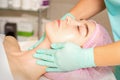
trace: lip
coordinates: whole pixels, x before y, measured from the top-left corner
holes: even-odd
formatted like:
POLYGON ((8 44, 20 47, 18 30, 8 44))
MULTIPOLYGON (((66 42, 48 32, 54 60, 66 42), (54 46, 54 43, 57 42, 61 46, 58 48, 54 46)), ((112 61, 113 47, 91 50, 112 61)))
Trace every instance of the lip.
POLYGON ((60 27, 60 20, 57 20, 58 27, 60 27))

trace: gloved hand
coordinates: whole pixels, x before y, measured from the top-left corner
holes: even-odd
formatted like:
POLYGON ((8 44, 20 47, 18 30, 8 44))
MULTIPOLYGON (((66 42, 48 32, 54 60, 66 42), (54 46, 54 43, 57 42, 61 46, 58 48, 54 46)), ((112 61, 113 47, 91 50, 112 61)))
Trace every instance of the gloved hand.
POLYGON ((68 13, 64 15, 61 19, 61 20, 65 20, 67 16, 72 17, 70 18, 75 19, 75 17, 70 13, 68 13))
POLYGON ((44 50, 38 50, 36 54, 33 55, 34 57, 39 59, 38 61, 37 59, 37 64, 45 66, 49 66, 48 67, 46 70, 47 72, 51 72, 55 71, 59 72, 60 71, 70 71, 82 68, 93 67, 95 66, 94 59, 93 48, 85 49, 80 48, 79 46, 69 42, 65 43, 59 43, 53 44, 50 46, 54 49, 44 50))
POLYGON ((34 49, 35 48, 45 39, 46 33, 44 33, 40 39, 40 40, 36 42, 33 46, 29 47, 28 50, 34 49))

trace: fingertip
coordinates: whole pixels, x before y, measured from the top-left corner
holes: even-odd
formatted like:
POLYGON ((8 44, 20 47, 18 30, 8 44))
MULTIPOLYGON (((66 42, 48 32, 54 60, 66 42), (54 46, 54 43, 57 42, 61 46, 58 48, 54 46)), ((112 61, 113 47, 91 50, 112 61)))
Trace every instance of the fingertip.
POLYGON ((28 50, 30 50, 34 49, 34 47, 29 47, 28 50))
POLYGON ((59 49, 64 47, 64 43, 54 43, 50 45, 52 46, 51 47, 54 49, 59 49))
POLYGON ((48 68, 50 67, 46 68, 46 72, 52 72, 50 68, 48 68))
POLYGON ((37 59, 36 64, 40 65, 41 62, 38 60, 37 59))
POLYGON ((48 68, 46 68, 46 72, 49 72, 48 68))
POLYGON ((35 54, 37 53, 33 54, 33 57, 38 58, 39 58, 39 54, 35 54))
POLYGON ((44 49, 39 49, 41 50, 37 50, 36 53, 45 53, 47 51, 44 49))

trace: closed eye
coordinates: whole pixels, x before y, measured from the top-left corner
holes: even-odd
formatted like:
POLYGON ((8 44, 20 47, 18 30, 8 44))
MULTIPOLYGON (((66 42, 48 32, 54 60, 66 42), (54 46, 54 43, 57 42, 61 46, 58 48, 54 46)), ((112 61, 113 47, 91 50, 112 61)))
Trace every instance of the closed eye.
POLYGON ((79 30, 80 26, 78 24, 77 27, 78 32, 80 32, 80 28, 79 30))
MULTIPOLYGON (((87 36, 89 32, 88 27, 88 25, 86 24, 84 24, 86 29, 86 35, 84 36, 87 36)), ((80 32, 80 26, 78 24, 77 27, 78 32, 80 32)))
POLYGON ((85 23, 86 31, 87 29, 85 37, 86 36, 87 36, 89 32, 88 27, 87 23, 86 25, 85 23))

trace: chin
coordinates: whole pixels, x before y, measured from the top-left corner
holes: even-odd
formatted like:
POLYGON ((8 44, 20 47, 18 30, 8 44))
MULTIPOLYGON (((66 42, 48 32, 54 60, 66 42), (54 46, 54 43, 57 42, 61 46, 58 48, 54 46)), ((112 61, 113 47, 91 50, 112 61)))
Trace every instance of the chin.
POLYGON ((64 41, 57 38, 56 40, 56 38, 52 38, 51 40, 50 38, 51 43, 53 43, 64 42, 64 41))

